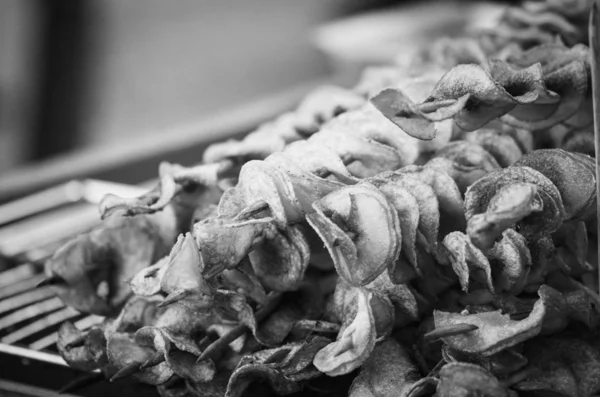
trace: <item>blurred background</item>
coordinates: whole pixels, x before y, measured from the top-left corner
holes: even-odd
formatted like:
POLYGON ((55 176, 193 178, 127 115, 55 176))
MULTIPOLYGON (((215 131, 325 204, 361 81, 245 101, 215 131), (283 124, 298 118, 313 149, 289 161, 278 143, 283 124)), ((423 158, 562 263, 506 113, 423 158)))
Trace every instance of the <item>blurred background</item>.
MULTIPOLYGON (((82 148, 110 148, 116 145, 133 145, 142 138, 148 138, 175 126, 188 125, 211 115, 305 82, 327 79, 340 71, 340 62, 361 44, 368 49, 378 38, 372 36, 374 25, 391 28, 402 48, 418 42, 415 32, 427 28, 440 35, 438 21, 444 21, 443 31, 453 31, 449 23, 461 27, 465 17, 458 1, 324 0, 180 0, 173 2, 161 0, 0 0, 0 174, 29 162, 42 160, 82 148), (417 9, 424 21, 406 12, 404 19, 374 20, 362 27, 328 22, 389 8, 417 9), (368 44, 363 43, 365 37, 372 41, 368 44)), ((380 56, 376 51, 369 56, 376 58, 380 56)))

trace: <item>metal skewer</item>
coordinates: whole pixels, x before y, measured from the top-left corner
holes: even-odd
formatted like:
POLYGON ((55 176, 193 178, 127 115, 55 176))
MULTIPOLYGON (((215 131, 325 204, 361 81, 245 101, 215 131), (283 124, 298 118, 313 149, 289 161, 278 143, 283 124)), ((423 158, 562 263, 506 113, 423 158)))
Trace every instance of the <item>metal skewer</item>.
MULTIPOLYGON (((598 250, 600 250, 600 159, 600 91, 598 86, 600 75, 600 66, 598 62, 598 56, 600 53, 600 44, 598 41, 600 38, 600 12, 598 2, 593 1, 589 23, 590 62, 591 70, 593 99, 595 150, 596 156, 596 182, 597 214, 597 234, 598 250)), ((599 276, 600 283, 600 265, 598 266, 599 276)), ((597 259, 600 261, 600 252, 597 259)))

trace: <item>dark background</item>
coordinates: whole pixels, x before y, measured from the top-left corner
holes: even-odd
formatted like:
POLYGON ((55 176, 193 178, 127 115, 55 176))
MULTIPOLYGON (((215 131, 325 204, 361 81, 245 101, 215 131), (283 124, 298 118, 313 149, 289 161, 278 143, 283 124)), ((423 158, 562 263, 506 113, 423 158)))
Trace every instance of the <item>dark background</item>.
POLYGON ((135 140, 171 128, 196 122, 214 113, 298 84, 331 75, 331 66, 310 40, 311 31, 326 21, 366 11, 425 2, 389 0, 180 0, 173 2, 161 0, 0 0, 0 174, 28 162, 44 159, 79 148, 109 146, 116 143, 135 144, 135 140))
POLYGON ((239 104, 268 93, 328 73, 327 61, 310 45, 309 34, 313 27, 329 19, 388 5, 394 1, 322 0, 179 0, 175 2, 160 0, 0 0, 0 173, 23 162, 41 159, 82 146, 99 145, 151 133, 162 129, 196 121, 214 111, 239 104))

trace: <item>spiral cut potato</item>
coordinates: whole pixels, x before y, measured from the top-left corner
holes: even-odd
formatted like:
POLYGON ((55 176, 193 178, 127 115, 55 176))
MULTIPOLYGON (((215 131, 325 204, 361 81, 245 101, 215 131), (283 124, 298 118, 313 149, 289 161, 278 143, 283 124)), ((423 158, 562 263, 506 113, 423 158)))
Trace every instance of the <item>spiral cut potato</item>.
POLYGON ((577 126, 581 123, 589 124, 591 112, 588 48, 580 45, 570 48, 560 45, 550 45, 533 48, 508 61, 492 60, 480 65, 470 64, 458 65, 444 75, 423 102, 414 102, 400 89, 386 89, 371 99, 372 103, 387 117, 409 135, 424 139, 432 139, 437 133, 436 122, 452 119, 459 129, 469 131, 482 127, 490 121, 500 117, 504 123, 532 130, 538 130, 561 124, 577 126))
MULTIPOLYGON (((359 158, 363 161, 347 168, 338 155, 324 147, 311 146, 311 141, 292 144, 284 152, 272 155, 263 162, 250 162, 242 168, 239 185, 224 195, 219 204, 220 217, 207 219, 194 226, 193 233, 180 237, 168 257, 138 273, 131 282, 134 294, 149 296, 166 292, 167 298, 159 304, 180 307, 202 315, 247 326, 259 343, 272 346, 287 336, 291 329, 274 336, 259 329, 257 319, 246 299, 263 306, 269 302, 264 288, 285 291, 299 288, 303 282, 311 254, 301 221, 306 217, 326 244, 338 271, 356 293, 361 292, 350 284, 365 285, 375 291, 376 320, 385 323, 388 335, 393 324, 414 322, 429 303, 414 290, 392 282, 403 282, 419 275, 436 273, 430 263, 437 254, 440 224, 445 231, 464 228, 461 191, 454 180, 469 181, 499 167, 498 161, 520 144, 526 146, 527 139, 499 133, 496 139, 484 138, 489 131, 483 130, 472 134, 469 141, 456 141, 437 152, 425 166, 406 166, 397 171, 360 179, 354 175, 365 176, 370 172, 361 162, 379 162, 383 168, 390 157, 372 156, 366 148, 367 155, 353 155, 351 151, 363 146, 337 147, 348 159, 359 158), (325 156, 317 164, 304 154, 308 151, 321 151, 325 156), (480 134, 495 153, 495 157, 476 143, 480 134), (368 242, 379 240, 383 232, 389 236, 374 249, 368 242), (327 178, 308 173, 301 166, 324 173, 327 178), (366 211, 376 214, 357 222, 357 216, 366 211), (374 219, 391 219, 391 224, 372 223, 374 219), (412 269, 410 278, 405 277, 407 266, 412 269), (339 236, 338 242, 332 241, 332 236, 339 236), (403 257, 398 257, 403 247, 403 257)), ((146 354, 128 362, 109 361, 118 368, 117 375, 139 369, 148 359, 153 343, 157 354, 164 350, 164 331, 159 322, 143 328, 127 340, 150 348, 146 354)), ((339 368, 339 360, 329 363, 322 358, 324 368, 332 366, 331 374, 346 373, 358 367, 369 356, 370 348, 358 359, 342 345, 339 351, 348 363, 339 368)), ((201 350, 188 340, 188 353, 201 357, 201 350)), ((339 317, 352 321, 357 312, 344 313, 340 308, 339 317)), ((163 353, 156 361, 173 366, 163 353)), ((392 158, 390 168, 398 168, 397 156, 392 158)), ((374 147, 389 151, 388 147, 376 143, 374 147)), ((343 341, 348 329, 338 332, 343 341)), ((107 333, 106 340, 119 337, 107 333)), ((329 357, 327 350, 318 357, 329 357)), ((193 382, 199 380, 183 376, 193 382)))
POLYGON ((455 232, 445 236, 443 244, 448 251, 452 266, 458 276, 463 290, 467 291, 472 273, 477 275, 491 292, 507 291, 518 295, 529 283, 530 271, 538 278, 545 264, 534 262, 528 245, 535 244, 542 240, 549 241, 551 249, 555 249, 550 236, 554 234, 554 239, 559 245, 559 252, 556 256, 557 260, 563 259, 564 266, 568 263, 592 270, 586 261, 587 237, 584 222, 593 217, 596 205, 594 160, 586 155, 566 152, 558 149, 532 151, 509 168, 493 171, 471 185, 465 194, 465 214, 467 221, 466 233, 455 232))
POLYGON ((590 1, 545 0, 507 9, 496 29, 436 42, 411 64, 368 68, 353 89, 326 88, 308 97, 297 109, 263 126, 243 140, 214 145, 205 152, 203 165, 189 168, 164 163, 159 170, 160 183, 151 193, 132 200, 107 198, 100 207, 106 218, 102 227, 67 244, 46 266, 49 282, 66 302, 82 311, 111 315, 101 324, 84 331, 67 322, 59 329, 59 352, 71 366, 87 371, 98 370, 113 382, 128 375, 155 386, 163 396, 236 396, 304 393, 377 397, 482 396, 514 397, 519 394, 590 397, 600 394, 600 303, 595 239, 596 183, 593 155, 593 127, 589 53, 584 41, 590 1))
MULTIPOLYGON (((195 270, 194 280, 201 275, 211 278, 225 270, 235 269, 248 259, 261 284, 270 289, 282 291, 293 289, 302 279, 310 258, 305 219, 315 230, 327 247, 337 271, 353 285, 364 285, 397 259, 402 246, 406 258, 417 274, 421 274, 417 261, 416 243, 418 235, 423 242, 423 249, 436 255, 440 222, 444 233, 464 227, 461 191, 453 178, 463 183, 499 167, 494 157, 479 145, 465 141, 456 141, 453 146, 459 151, 441 149, 426 166, 410 166, 368 178, 369 169, 397 168, 401 160, 396 153, 393 157, 378 155, 376 151, 394 153, 389 147, 370 141, 348 147, 331 145, 339 154, 320 146, 312 145, 312 138, 306 142, 298 142, 262 161, 251 161, 242 167, 238 185, 225 194, 219 204, 219 217, 204 219, 195 225, 191 236, 185 237, 185 255, 179 245, 174 248, 168 260, 146 269, 133 280, 134 290, 141 294, 157 294, 167 268, 182 266, 189 261, 201 266, 195 270), (318 162, 307 161, 307 153, 316 151, 322 154, 318 162), (350 159, 346 168, 339 157, 350 159), (319 176, 316 172, 323 173, 327 178, 319 176), (367 161, 371 168, 363 166, 367 161), (368 176, 361 180, 356 176, 368 176)), ((185 283, 176 283, 178 290, 161 289, 170 296, 182 298, 197 288, 185 288, 185 283)), ((497 153, 507 152, 515 144, 503 146, 505 139, 498 138, 497 153)), ((314 135, 315 141, 328 132, 324 130, 314 135)))
POLYGON ((490 58, 503 59, 534 47, 544 45, 565 44, 570 47, 580 43, 587 45, 588 37, 587 25, 592 0, 557 0, 555 1, 526 1, 519 7, 507 7, 494 27, 487 29, 479 29, 457 38, 443 37, 437 40, 430 46, 422 50, 412 62, 411 69, 419 69, 433 65, 438 65, 448 69, 460 64, 484 63, 490 58))
POLYGON ((509 7, 502 17, 499 25, 495 32, 489 32, 490 35, 496 35, 508 43, 518 43, 524 46, 538 45, 555 41, 557 36, 565 43, 570 46, 580 43, 587 44, 588 34, 586 27, 592 0, 560 0, 543 2, 533 1, 526 1, 522 7, 509 7))
MULTIPOLYGON (((344 185, 356 185, 360 180, 387 169, 395 169, 415 160, 420 150, 417 141, 405 135, 392 136, 388 126, 394 127, 379 115, 380 124, 348 111, 334 124, 327 126, 307 140, 291 144, 282 152, 271 155, 264 161, 250 161, 243 166, 240 173, 238 185, 225 193, 219 204, 217 217, 205 219, 195 225, 192 234, 201 252, 204 276, 212 277, 223 270, 236 268, 247 255, 261 283, 271 289, 288 290, 301 280, 309 260, 308 243, 302 224, 306 214, 316 212, 313 203, 335 190, 340 195, 345 195, 344 185), (336 139, 345 117, 365 120, 364 125, 356 122, 353 129, 348 129, 343 141, 336 139), (279 262, 279 274, 275 277, 281 285, 276 285, 269 273, 277 270, 262 263, 279 262)), ((480 146, 474 143, 464 142, 464 146, 485 154, 485 160, 474 156, 459 159, 460 166, 454 167, 456 156, 440 154, 436 165, 425 169, 404 169, 405 173, 422 174, 427 182, 420 182, 406 176, 407 189, 421 189, 427 195, 423 197, 415 192, 423 215, 438 207, 436 194, 444 194, 442 185, 456 186, 453 179, 438 169, 446 170, 460 180, 470 178, 462 172, 471 168, 479 175, 498 166, 496 159, 480 146), (482 171, 475 171, 480 166, 482 171)), ((384 201, 360 190, 355 205, 366 208, 381 201, 383 219, 394 213, 384 201)), ((456 187, 449 197, 443 197, 443 207, 454 205, 448 216, 462 218, 460 193, 456 187)), ((517 142, 509 137, 512 146, 498 141, 496 153, 505 153, 517 142)), ((160 273, 153 268, 145 270, 151 275, 143 278, 146 285, 160 273)), ((408 209, 402 209, 405 213, 412 211, 411 218, 416 216, 418 206, 414 204, 408 209)), ((430 243, 435 250, 435 237, 432 231, 426 231, 430 243)), ((344 217, 350 218, 361 211, 350 208, 344 217)), ((397 247, 388 252, 393 257, 397 256, 397 247)), ((411 260, 415 262, 414 250, 408 250, 411 260)), ((179 254, 176 248, 171 255, 172 260, 179 254)), ((406 238, 417 239, 413 231, 406 238)), ((168 291, 177 296, 183 291, 168 291)), ((364 183, 356 186, 372 189, 364 183)), ((148 289, 156 294, 156 287, 148 289)), ((160 266, 171 266, 163 262, 160 266)))
MULTIPOLYGON (((331 375, 345 374, 360 366, 373 348, 373 342, 362 347, 362 340, 375 341, 378 334, 388 335, 395 323, 409 323, 419 318, 419 309, 428 305, 427 300, 410 288, 392 281, 403 282, 406 266, 412 269, 413 276, 434 274, 438 271, 429 264, 437 254, 440 226, 443 233, 464 227, 461 192, 453 178, 439 169, 438 160, 445 160, 459 179, 463 177, 461 169, 471 167, 498 168, 495 158, 480 146, 466 141, 456 141, 468 157, 461 160, 454 151, 440 151, 439 156, 424 166, 408 166, 358 181, 342 167, 338 167, 340 175, 353 184, 345 187, 340 181, 321 179, 325 188, 313 189, 313 196, 293 193, 309 191, 297 181, 311 180, 309 174, 292 182, 281 178, 289 175, 273 167, 262 176, 246 173, 247 168, 258 167, 260 163, 249 163, 243 167, 238 186, 223 197, 219 205, 221 216, 197 223, 193 232, 180 239, 168 258, 142 271, 131 281, 134 293, 148 296, 161 292, 168 294, 163 304, 177 303, 195 311, 220 312, 224 297, 233 295, 222 288, 234 285, 244 295, 259 304, 264 304, 265 294, 263 288, 282 291, 294 290, 302 285, 310 258, 307 241, 300 223, 304 217, 325 243, 343 283, 335 289, 362 299, 364 308, 373 306, 373 315, 362 317, 349 305, 349 313, 342 308, 337 309, 338 317, 349 323, 338 332, 340 341, 329 344, 315 358, 315 367, 331 375), (260 190, 245 187, 245 180, 264 183, 260 190), (469 158, 469 148, 487 154, 482 158, 469 158), (246 207, 243 199, 258 192, 263 202, 251 197, 246 207), (364 291, 357 286, 366 286, 373 294, 368 301, 364 291), (349 351, 349 345, 361 347, 361 352, 349 351), (401 248, 405 251, 403 259, 399 256, 401 248), (226 217, 226 211, 234 212, 226 217)), ((287 152, 304 143, 297 143, 282 152, 266 159, 262 167, 268 166, 273 156, 283 163, 287 152)), ((256 329, 256 319, 246 323, 260 343, 271 345, 256 329)), ((233 320, 244 321, 242 312, 253 313, 241 300, 233 320)), ((500 137, 497 147, 499 154, 506 140, 500 137)), ((302 176, 300 167, 294 167, 292 176, 302 176)))
POLYGON ((51 285, 56 294, 68 305, 80 311, 102 315, 115 315, 131 295, 129 285, 123 280, 129 280, 140 270, 151 265, 168 253, 179 235, 189 230, 197 207, 215 203, 220 195, 213 189, 202 188, 182 194, 160 213, 144 215, 135 218, 111 217, 91 231, 81 235, 61 247, 45 264, 46 279, 39 285, 51 285))
POLYGON ((263 159, 272 153, 282 150, 289 143, 304 139, 319 130, 320 125, 343 112, 360 107, 364 104, 365 99, 359 95, 347 90, 332 86, 318 88, 307 96, 294 112, 287 113, 270 122, 264 124, 240 141, 232 140, 210 146, 204 153, 204 164, 189 168, 163 162, 159 168, 159 183, 153 190, 142 196, 134 199, 121 198, 114 195, 107 195, 100 204, 100 211, 103 217, 119 211, 124 211, 128 215, 132 215, 155 212, 161 210, 188 184, 212 187, 217 186, 219 179, 229 176, 235 176, 235 170, 241 164, 250 159, 263 159))

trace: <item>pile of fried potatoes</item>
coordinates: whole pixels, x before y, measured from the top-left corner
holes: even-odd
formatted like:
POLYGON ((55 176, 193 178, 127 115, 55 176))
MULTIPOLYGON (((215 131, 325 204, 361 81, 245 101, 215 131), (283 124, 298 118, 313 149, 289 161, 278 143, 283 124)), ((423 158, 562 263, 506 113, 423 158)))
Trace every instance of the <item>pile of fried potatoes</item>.
POLYGON ((324 87, 307 96, 297 109, 263 125, 242 140, 219 143, 206 150, 202 164, 192 167, 162 163, 156 188, 133 200, 108 195, 101 204, 102 225, 64 245, 46 264, 47 282, 67 304, 83 312, 107 316, 103 323, 82 331, 69 322, 60 328, 58 347, 63 358, 73 367, 89 371, 98 369, 112 382, 129 375, 157 387, 162 396, 301 395, 371 397, 481 396, 498 397, 519 395, 589 397, 600 394, 600 359, 596 192, 590 58, 586 40, 591 0, 544 0, 508 8, 496 29, 440 40, 423 50, 410 66, 392 65, 367 69, 354 88, 324 87))

